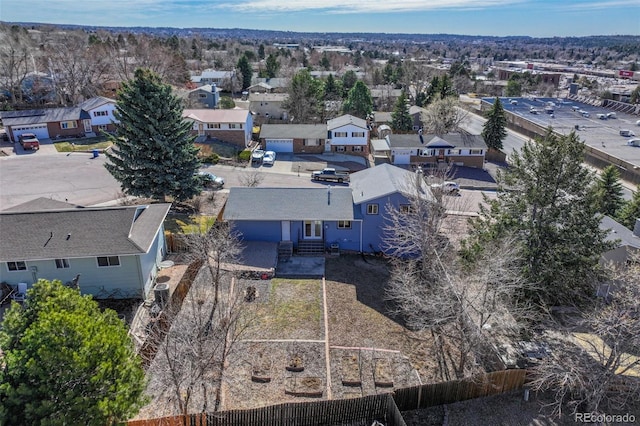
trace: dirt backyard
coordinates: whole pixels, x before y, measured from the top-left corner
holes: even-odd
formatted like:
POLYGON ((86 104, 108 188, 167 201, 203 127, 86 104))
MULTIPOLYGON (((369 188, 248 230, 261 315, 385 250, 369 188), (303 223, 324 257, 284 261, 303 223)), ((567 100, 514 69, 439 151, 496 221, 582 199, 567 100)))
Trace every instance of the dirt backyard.
MULTIPOLYGON (((388 275, 386 261, 382 258, 353 255, 326 258, 326 279, 287 279, 256 280, 236 279, 236 285, 245 295, 251 287, 250 321, 233 348, 224 374, 221 410, 244 409, 289 402, 299 402, 322 399, 336 399, 357 397, 392 391, 397 388, 411 386, 435 380, 435 366, 429 341, 415 339, 413 335, 387 314, 387 308, 384 299, 384 288, 388 275)), ((167 394, 158 395, 143 409, 138 418, 171 415, 176 409, 167 394)))

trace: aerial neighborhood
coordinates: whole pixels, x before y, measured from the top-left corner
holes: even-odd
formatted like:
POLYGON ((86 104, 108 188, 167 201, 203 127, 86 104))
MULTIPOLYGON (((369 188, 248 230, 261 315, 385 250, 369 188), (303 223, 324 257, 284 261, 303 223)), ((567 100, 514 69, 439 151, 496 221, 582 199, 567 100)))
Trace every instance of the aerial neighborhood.
POLYGON ((0 424, 126 424, 132 426, 171 424, 335 424, 372 425, 634 423, 640 414, 640 153, 640 35, 538 38, 356 33, 304 33, 257 30, 98 27, 0 22, 0 424))

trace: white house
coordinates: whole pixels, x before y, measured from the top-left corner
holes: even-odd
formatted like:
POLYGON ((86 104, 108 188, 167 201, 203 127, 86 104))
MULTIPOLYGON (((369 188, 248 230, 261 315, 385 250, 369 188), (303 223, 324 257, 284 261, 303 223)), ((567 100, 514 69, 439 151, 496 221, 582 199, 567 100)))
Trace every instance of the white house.
POLYGON ((369 152, 369 131, 366 120, 347 114, 328 121, 327 124, 328 138, 325 144, 325 152, 331 152, 346 153, 356 155, 367 156, 369 152))
POLYGON ((116 106, 116 100, 100 96, 98 96, 86 100, 79 105, 80 108, 89 113, 91 120, 91 125, 93 132, 97 134, 101 131, 112 132, 116 130, 115 126, 119 121, 115 118, 114 113, 116 106))
POLYGON ((248 110, 240 109, 233 109, 229 110, 219 109, 185 109, 183 112, 183 118, 192 121, 192 133, 198 136, 198 140, 215 139, 234 144, 243 149, 248 146, 251 141, 253 126, 253 118, 251 114, 248 110))

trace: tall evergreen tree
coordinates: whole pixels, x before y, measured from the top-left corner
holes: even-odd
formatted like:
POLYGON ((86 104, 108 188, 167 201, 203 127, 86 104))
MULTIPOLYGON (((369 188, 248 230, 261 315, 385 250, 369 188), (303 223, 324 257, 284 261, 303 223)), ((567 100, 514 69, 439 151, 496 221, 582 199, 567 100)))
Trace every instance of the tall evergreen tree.
POLYGON ((502 104, 498 96, 496 97, 493 106, 487 114, 487 120, 483 127, 482 136, 489 149, 500 150, 503 148, 503 140, 507 137, 506 124, 507 122, 502 104))
POLYGON ((192 123, 182 118, 183 109, 180 100, 173 94, 170 86, 162 83, 158 75, 147 69, 137 69, 133 80, 125 82, 119 94, 116 106, 115 116, 120 121, 117 125, 117 136, 109 136, 115 144, 113 151, 107 152, 108 162, 104 165, 119 183, 126 194, 164 200, 169 195, 180 201, 188 199, 202 192, 202 181, 197 177, 196 173, 200 165, 197 155, 197 148, 193 145, 194 138, 191 134, 192 123))
POLYGON ((422 106, 428 105, 438 99, 438 95, 440 84, 440 80, 438 76, 434 76, 431 81, 427 89, 425 99, 422 106))
POLYGON ((355 85, 358 80, 357 76, 353 70, 349 70, 344 73, 344 74, 342 78, 343 94, 343 99, 344 97, 345 99, 349 92, 355 85))
POLYGON ((618 216, 619 222, 628 228, 632 230, 635 228, 636 219, 640 219, 640 185, 638 185, 632 195, 632 199, 626 202, 621 208, 618 216))
POLYGON ((363 81, 357 81, 353 87, 349 92, 346 100, 343 105, 343 113, 353 115, 364 119, 373 112, 373 102, 370 90, 363 81))
POLYGON ((101 311, 91 296, 81 296, 78 290, 66 287, 59 281, 40 280, 29 290, 24 305, 14 303, 6 313, 0 332, 0 343, 3 353, 0 371, 0 424, 15 425, 62 425, 66 424, 105 425, 118 424, 135 415, 144 402, 143 394, 145 387, 144 372, 136 355, 124 324, 113 310, 101 311))
POLYGON ((324 86, 324 100, 326 101, 337 100, 341 98, 341 89, 339 86, 339 81, 334 78, 332 74, 329 74, 324 86))
POLYGON ((594 189, 589 183, 594 181, 593 173, 582 166, 584 146, 575 133, 564 136, 557 136, 550 131, 536 143, 526 143, 519 154, 514 152, 510 166, 498 179, 499 187, 497 200, 487 200, 489 207, 481 207, 480 217, 472 221, 471 237, 464 244, 463 255, 468 259, 473 259, 488 242, 501 239, 506 236, 515 236, 518 255, 522 260, 522 274, 531 289, 523 296, 526 300, 546 307, 561 304, 575 304, 592 297, 599 277, 599 260, 602 253, 612 247, 605 240, 606 233, 599 228, 601 216, 598 212, 594 189))
POLYGON ((396 132, 410 132, 413 128, 413 121, 411 116, 409 113, 409 107, 407 103, 406 95, 404 91, 402 91, 395 104, 394 109, 392 113, 392 120, 391 125, 392 129, 396 132))
POLYGON ((320 100, 322 96, 322 82, 313 78, 307 69, 302 69, 292 78, 287 90, 289 97, 282 107, 287 110, 292 120, 296 123, 309 123, 316 119, 320 106, 320 100))
POLYGON ((280 69, 280 63, 277 59, 275 55, 271 54, 269 54, 266 60, 266 72, 267 78, 272 78, 276 77, 280 69))
POLYGON ((242 76, 242 90, 247 89, 251 85, 253 74, 253 70, 246 56, 242 55, 238 60, 237 67, 240 72, 242 76))
POLYGON ((620 179, 620 174, 616 166, 612 165, 608 165, 602 172, 596 182, 596 195, 600 213, 616 218, 618 212, 624 203, 623 192, 623 188, 620 179))

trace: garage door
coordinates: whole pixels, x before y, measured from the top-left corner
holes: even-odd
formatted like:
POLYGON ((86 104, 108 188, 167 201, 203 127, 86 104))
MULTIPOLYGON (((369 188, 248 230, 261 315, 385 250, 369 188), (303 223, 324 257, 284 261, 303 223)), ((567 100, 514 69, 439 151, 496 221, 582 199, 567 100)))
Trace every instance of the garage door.
POLYGON ((46 124, 39 124, 41 125, 16 126, 12 127, 14 138, 17 140, 20 135, 24 133, 31 133, 35 134, 38 139, 45 139, 49 138, 48 128, 46 124))
POLYGON ((293 139, 283 140, 276 140, 266 139, 266 150, 273 151, 279 153, 293 153, 293 139))
POLYGON ((410 160, 411 156, 410 154, 398 153, 394 153, 393 156, 393 164, 400 165, 405 165, 410 164, 410 160))

